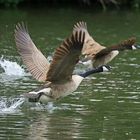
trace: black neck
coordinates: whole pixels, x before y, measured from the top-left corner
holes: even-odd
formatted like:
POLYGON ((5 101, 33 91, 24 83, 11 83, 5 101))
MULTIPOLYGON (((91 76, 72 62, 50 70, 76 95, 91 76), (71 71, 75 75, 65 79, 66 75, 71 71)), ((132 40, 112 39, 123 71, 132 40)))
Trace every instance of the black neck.
POLYGON ((97 67, 99 68, 95 68, 80 74, 77 74, 80 76, 85 78, 86 77, 92 74, 96 73, 103 72, 103 68, 101 67, 97 67))

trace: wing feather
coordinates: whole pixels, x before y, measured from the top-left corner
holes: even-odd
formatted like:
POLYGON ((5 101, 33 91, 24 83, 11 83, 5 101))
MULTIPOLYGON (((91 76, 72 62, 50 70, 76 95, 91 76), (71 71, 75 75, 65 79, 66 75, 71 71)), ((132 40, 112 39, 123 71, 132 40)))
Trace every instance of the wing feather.
POLYGON ((99 52, 101 50, 105 48, 105 47, 95 41, 89 34, 87 29, 87 25, 86 22, 80 21, 82 22, 77 22, 74 26, 73 30, 74 32, 78 30, 82 30, 81 29, 85 31, 85 37, 84 46, 82 50, 82 54, 85 55, 90 58, 95 56, 95 54, 99 52))
POLYGON ((47 80, 52 82, 55 83, 61 83, 66 82, 70 80, 71 80, 73 71, 75 66, 79 59, 80 54, 83 47, 85 37, 85 33, 84 30, 80 30, 75 32, 60 45, 61 46, 57 48, 54 54, 52 63, 50 65, 49 72, 48 70, 47 76, 47 80))
POLYGON ((38 81, 42 81, 42 82, 46 81, 46 75, 49 68, 49 63, 43 54, 37 49, 30 36, 28 32, 27 26, 22 22, 17 24, 15 30, 15 40, 18 51, 22 58, 22 59, 28 70, 29 71, 31 72, 32 76, 38 80, 38 81))
POLYGON ((132 50, 132 45, 134 45, 136 41, 136 38, 134 37, 132 37, 128 39, 121 42, 121 43, 114 45, 111 46, 104 49, 103 49, 95 55, 95 59, 97 59, 101 57, 103 57, 107 55, 112 51, 116 50, 121 51, 128 50, 132 50))

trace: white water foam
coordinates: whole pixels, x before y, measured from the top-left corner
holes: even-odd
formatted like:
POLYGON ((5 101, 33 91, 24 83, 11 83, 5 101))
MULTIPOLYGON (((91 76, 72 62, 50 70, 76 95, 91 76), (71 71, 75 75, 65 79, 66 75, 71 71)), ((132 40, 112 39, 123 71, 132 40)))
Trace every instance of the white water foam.
POLYGON ((12 98, 14 99, 8 98, 10 99, 2 97, 0 99, 0 114, 10 114, 15 113, 19 111, 19 109, 24 102, 25 100, 26 99, 22 97, 20 98, 12 98))
POLYGON ((21 76, 25 76, 26 73, 25 72, 23 68, 15 62, 10 61, 5 59, 4 60, 2 56, 0 59, 0 65, 3 69, 6 75, 13 76, 11 75, 21 76))

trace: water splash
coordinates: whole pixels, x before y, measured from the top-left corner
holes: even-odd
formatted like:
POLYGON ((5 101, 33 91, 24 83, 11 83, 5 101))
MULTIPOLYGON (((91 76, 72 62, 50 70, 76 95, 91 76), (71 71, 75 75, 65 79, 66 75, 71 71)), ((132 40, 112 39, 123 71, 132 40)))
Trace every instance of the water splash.
POLYGON ((25 100, 26 99, 22 97, 20 98, 11 98, 13 99, 9 98, 10 99, 3 97, 1 97, 0 100, 0 114, 10 114, 14 113, 19 112, 19 109, 24 102, 25 100))
POLYGON ((25 72, 23 68, 15 62, 10 61, 5 59, 2 57, 0 59, 0 64, 3 69, 5 73, 5 74, 10 76, 13 75, 20 76, 24 76, 25 74, 25 72))
POLYGON ((47 59, 51 64, 51 62, 53 59, 51 55, 50 54, 47 58, 47 59))

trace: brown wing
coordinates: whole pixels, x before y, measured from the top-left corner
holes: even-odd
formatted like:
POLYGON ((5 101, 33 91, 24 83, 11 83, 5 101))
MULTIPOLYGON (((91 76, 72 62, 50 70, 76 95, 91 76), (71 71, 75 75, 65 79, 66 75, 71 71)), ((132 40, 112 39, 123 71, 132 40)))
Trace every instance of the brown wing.
POLYGON ((21 56, 24 63, 27 67, 27 69, 31 72, 32 76, 38 80, 39 81, 45 81, 46 79, 46 75, 49 67, 49 63, 42 53, 37 49, 30 36, 27 29, 27 27, 22 21, 21 25, 19 22, 16 26, 15 31, 15 40, 18 51, 21 56))
POLYGON ((95 55, 95 59, 99 58, 103 56, 108 55, 111 51, 116 50, 121 51, 128 50, 132 50, 132 45, 134 45, 136 41, 136 38, 134 37, 132 37, 124 41, 119 44, 111 46, 101 50, 100 52, 95 55))
POLYGON ((81 21, 81 22, 76 23, 74 26, 73 31, 81 30, 81 29, 85 31, 85 37, 84 46, 82 52, 82 54, 88 56, 86 57, 90 57, 90 58, 95 56, 95 54, 99 52, 101 50, 105 48, 105 47, 96 42, 89 34, 87 28, 86 22, 81 21))
POLYGON ((51 62, 50 68, 47 74, 47 80, 52 82, 55 83, 61 83, 66 82, 70 80, 71 80, 73 71, 75 66, 79 59, 80 53, 81 55, 81 50, 82 50, 85 37, 85 32, 83 30, 79 30, 72 34, 72 36, 68 38, 62 43, 60 47, 57 48, 54 54, 52 64, 51 62))

